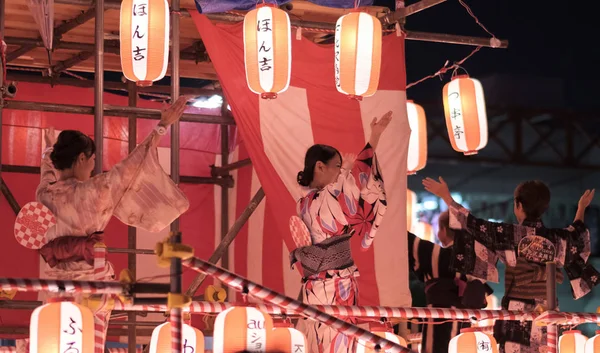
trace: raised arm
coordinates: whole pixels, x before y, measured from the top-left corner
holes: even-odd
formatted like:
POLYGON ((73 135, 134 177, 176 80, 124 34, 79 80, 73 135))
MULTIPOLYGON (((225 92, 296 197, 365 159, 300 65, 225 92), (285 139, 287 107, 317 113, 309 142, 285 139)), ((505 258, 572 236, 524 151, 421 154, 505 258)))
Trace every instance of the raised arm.
POLYGON ((41 162, 40 167, 40 184, 39 188, 47 186, 50 183, 57 181, 57 175, 50 158, 50 154, 56 141, 55 132, 54 127, 49 128, 44 130, 44 134, 45 148, 43 153, 41 162))
POLYGON ((383 216, 387 207, 383 180, 376 156, 375 149, 383 132, 390 123, 392 116, 392 112, 387 112, 380 120, 374 119, 371 125, 371 137, 368 143, 356 157, 352 155, 344 155, 341 172, 337 182, 328 186, 328 193, 336 198, 340 205, 349 227, 360 236, 364 236, 362 243, 362 249, 368 249, 371 245, 378 229, 383 216))
POLYGON ((474 246, 478 244, 493 252, 508 266, 516 266, 516 251, 518 242, 527 234, 527 227, 522 227, 506 223, 497 223, 478 218, 473 215, 465 208, 454 200, 445 181, 440 177, 438 182, 428 177, 422 181, 426 190, 443 199, 448 206, 449 210, 451 228, 464 231, 458 233, 460 237, 465 238, 463 242, 469 246, 474 246), (474 240, 477 244, 473 243, 474 240))

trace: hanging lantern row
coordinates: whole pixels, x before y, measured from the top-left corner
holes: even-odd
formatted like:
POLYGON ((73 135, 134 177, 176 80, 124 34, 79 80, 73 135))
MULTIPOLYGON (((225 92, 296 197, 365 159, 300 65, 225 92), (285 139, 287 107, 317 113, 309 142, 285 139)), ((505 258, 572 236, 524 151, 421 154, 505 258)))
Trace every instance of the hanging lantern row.
MULTIPOLYGON (((288 14, 275 5, 262 3, 244 17, 244 58, 247 84, 250 90, 265 99, 275 99, 278 93, 286 91, 290 83, 292 59, 291 46, 291 26, 288 14)), ((166 0, 122 0, 120 17, 120 58, 124 76, 139 86, 149 86, 165 76, 168 63, 169 41, 169 8, 166 0)), ((382 44, 382 29, 380 21, 370 14, 356 10, 339 18, 336 24, 334 58, 336 87, 339 92, 358 100, 372 95, 377 91, 380 75, 382 44)), ((486 146, 488 138, 487 118, 483 90, 480 82, 465 75, 454 76, 443 88, 443 101, 449 138, 453 149, 470 156, 486 146)), ((408 118, 411 129, 408 160, 408 174, 413 174, 425 167, 427 154, 427 137, 425 113, 422 107, 409 101, 407 105, 408 118)))
MULTIPOLYGON (((262 3, 247 13, 244 19, 244 51, 246 78, 249 89, 265 99, 273 99, 288 89, 291 75, 291 26, 288 14, 274 5, 262 3)), ((370 14, 356 10, 339 18, 336 24, 334 61, 335 65, 335 83, 338 91, 356 99, 373 95, 378 88, 381 61, 382 29, 380 21, 370 14)))
POLYGON ((153 82, 160 80, 165 76, 168 64, 170 23, 169 22, 169 6, 166 0, 122 0, 120 14, 120 57, 123 74, 128 80, 133 81, 140 87, 151 86, 153 82))

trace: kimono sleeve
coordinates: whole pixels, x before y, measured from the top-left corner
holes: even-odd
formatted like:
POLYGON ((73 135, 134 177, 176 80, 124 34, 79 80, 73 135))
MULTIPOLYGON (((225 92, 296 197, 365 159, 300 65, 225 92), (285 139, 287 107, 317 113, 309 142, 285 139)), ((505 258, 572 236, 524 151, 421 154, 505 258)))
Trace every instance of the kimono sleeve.
POLYGON ((52 183, 56 182, 58 178, 57 177, 56 172, 50 159, 50 153, 52 149, 49 148, 44 151, 42 160, 40 166, 40 183, 37 190, 39 190, 47 186, 52 183))
POLYGON ((109 171, 93 177, 82 185, 82 189, 92 190, 98 193, 100 200, 105 200, 107 204, 112 205, 114 215, 127 225, 138 227, 153 232, 158 232, 165 228, 174 220, 187 210, 189 206, 189 202, 181 190, 173 182, 160 166, 157 149, 150 146, 152 134, 133 151, 129 156, 117 164, 109 171))
POLYGON ((562 230, 549 230, 556 246, 556 261, 558 266, 564 268, 568 278, 569 278, 574 299, 579 299, 591 291, 591 289, 597 285, 600 274, 592 265, 587 262, 590 254, 590 232, 583 222, 577 221, 566 229, 562 230))
POLYGON ((460 231, 455 236, 455 242, 457 236, 465 241, 460 243, 467 246, 474 241, 489 251, 494 253, 508 266, 515 266, 517 245, 522 238, 527 235, 527 227, 504 223, 492 222, 475 217, 468 210, 458 203, 455 202, 449 206, 450 222, 450 228, 460 231))
POLYGON ((368 249, 372 243, 387 207, 384 185, 380 168, 377 161, 377 158, 371 145, 368 143, 358 155, 351 170, 342 170, 340 176, 337 181, 328 187, 329 193, 335 196, 348 223, 348 225, 358 236, 364 236, 361 244, 363 249, 368 249))

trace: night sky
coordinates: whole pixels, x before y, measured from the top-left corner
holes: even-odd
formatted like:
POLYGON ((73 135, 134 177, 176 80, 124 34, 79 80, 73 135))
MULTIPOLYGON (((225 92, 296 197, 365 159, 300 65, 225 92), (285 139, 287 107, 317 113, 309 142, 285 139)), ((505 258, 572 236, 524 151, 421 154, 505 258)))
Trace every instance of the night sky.
MULTIPOLYGON (((481 77, 494 74, 517 75, 521 77, 544 77, 564 80, 564 90, 568 108, 591 110, 599 107, 598 68, 600 64, 598 37, 600 31, 597 20, 593 19, 590 9, 572 2, 544 1, 464 0, 482 24, 498 38, 510 41, 508 49, 484 48, 467 61, 464 66, 472 77, 481 77)), ((487 33, 479 27, 457 0, 450 0, 407 18, 407 30, 413 30, 486 37, 487 33)), ((407 79, 410 83, 438 70, 446 60, 457 61, 469 54, 473 47, 407 41, 406 53, 407 79)), ((441 101, 441 89, 450 76, 447 72, 442 83, 437 78, 408 90, 409 98, 441 101), (434 92, 440 97, 431 97, 434 92)))

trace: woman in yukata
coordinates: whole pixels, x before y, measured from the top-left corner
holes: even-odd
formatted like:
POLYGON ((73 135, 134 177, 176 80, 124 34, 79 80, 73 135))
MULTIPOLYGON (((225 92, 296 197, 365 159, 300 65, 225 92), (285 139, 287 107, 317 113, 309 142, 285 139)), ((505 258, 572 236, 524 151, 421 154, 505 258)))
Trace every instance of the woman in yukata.
MULTIPOLYGON (((302 264, 303 272, 302 299, 304 303, 312 305, 358 305, 358 288, 356 278, 359 274, 351 253, 350 239, 352 235, 362 237, 362 248, 366 250, 372 243, 386 208, 385 193, 380 169, 377 162, 375 153, 380 137, 391 121, 392 112, 388 112, 381 119, 374 118, 371 124, 371 135, 367 144, 358 156, 348 155, 342 160, 342 156, 334 147, 318 144, 310 147, 306 153, 303 171, 299 172, 297 180, 301 186, 308 188, 306 195, 298 201, 298 215, 309 229, 312 245, 295 249, 291 255, 292 266, 297 260, 302 264)), ((354 352, 357 343, 351 338, 319 322, 307 321, 300 321, 299 328, 305 333, 310 353, 345 353, 354 352)))
MULTIPOLYGON (((93 140, 81 132, 72 130, 62 131, 56 140, 53 128, 46 130, 45 137, 46 147, 41 164, 41 180, 36 192, 37 200, 49 208, 56 218, 56 225, 48 230, 46 235, 48 243, 39 250, 45 262, 45 278, 68 280, 110 280, 114 278, 114 269, 108 260, 101 274, 94 274, 93 261, 93 248, 96 243, 103 241, 103 231, 113 215, 126 224, 153 232, 161 231, 188 209, 189 203, 186 197, 159 165, 157 149, 161 136, 165 134, 169 126, 181 118, 189 97, 180 97, 174 104, 162 112, 161 121, 148 137, 126 158, 107 172, 91 177, 95 162, 95 145, 93 140)), ((95 320, 104 321, 106 330, 111 308, 104 306, 95 310, 95 320)), ((42 293, 42 301, 58 294, 42 293)), ((80 303, 83 299, 83 295, 76 295, 74 300, 80 303)))

